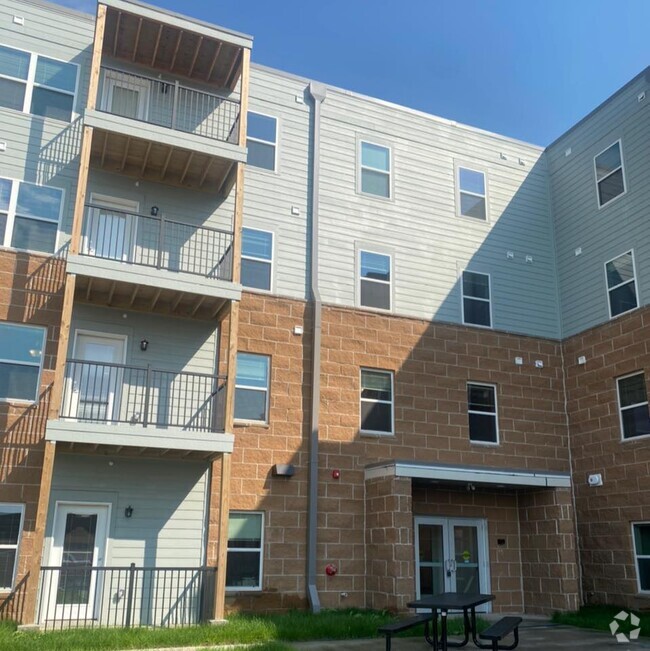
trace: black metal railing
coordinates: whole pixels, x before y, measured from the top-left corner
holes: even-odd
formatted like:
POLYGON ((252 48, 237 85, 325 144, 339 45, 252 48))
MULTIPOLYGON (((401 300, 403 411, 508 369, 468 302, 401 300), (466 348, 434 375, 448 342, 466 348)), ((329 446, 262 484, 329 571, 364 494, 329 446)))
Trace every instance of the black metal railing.
POLYGON ((100 110, 120 116, 143 121, 151 124, 198 135, 207 138, 237 144, 238 138, 240 107, 239 102, 216 95, 184 86, 177 81, 172 82, 127 72, 107 67, 102 67, 103 89, 98 105, 100 110))
POLYGON ((199 373, 162 370, 151 368, 78 360, 67 360, 60 417, 83 421, 110 424, 124 424, 165 427, 177 427, 187 430, 206 432, 223 432, 225 424, 226 377, 199 373))
POLYGON ((42 566, 38 610, 39 623, 46 631, 76 627, 135 627, 139 626, 158 627, 187 626, 205 622, 213 617, 216 567, 138 567, 132 562, 130 566, 116 567, 96 567, 69 563, 59 566, 42 566))
POLYGON ((87 203, 83 229, 83 240, 80 253, 87 256, 118 261, 228 281, 232 280, 232 256, 233 232, 205 226, 199 226, 158 216, 152 216, 111 209, 87 203))

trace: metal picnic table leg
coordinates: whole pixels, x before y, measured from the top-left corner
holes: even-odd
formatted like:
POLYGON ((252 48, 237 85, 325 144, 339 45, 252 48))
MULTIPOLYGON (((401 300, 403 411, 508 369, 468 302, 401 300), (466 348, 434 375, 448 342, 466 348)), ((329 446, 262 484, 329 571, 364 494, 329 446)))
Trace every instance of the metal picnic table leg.
POLYGON ((463 611, 464 639, 460 641, 451 641, 447 640, 447 646, 454 648, 460 648, 464 647, 468 644, 470 636, 471 626, 470 619, 466 608, 464 608, 463 611))
POLYGON ((478 648, 483 649, 493 649, 492 644, 484 644, 479 641, 477 637, 476 616, 475 609, 473 606, 471 609, 472 638, 474 643, 478 648))
POLYGON ((432 620, 431 635, 427 635, 427 629, 425 626, 425 638, 428 643, 432 646, 434 651, 438 651, 438 634, 437 609, 433 607, 432 612, 432 620))

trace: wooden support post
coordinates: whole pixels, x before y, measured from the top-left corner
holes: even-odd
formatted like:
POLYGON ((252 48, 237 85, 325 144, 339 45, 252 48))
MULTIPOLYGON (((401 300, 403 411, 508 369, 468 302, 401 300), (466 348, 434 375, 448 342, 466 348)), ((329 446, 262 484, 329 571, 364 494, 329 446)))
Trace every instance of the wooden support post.
POLYGON ((229 316, 229 329, 227 357, 227 375, 226 394, 225 417, 225 433, 233 433, 234 425, 234 408, 235 388, 238 342, 239 302, 233 300, 230 305, 229 316))
MULTIPOLYGON (((100 72, 105 26, 107 6, 100 3, 97 8, 97 13, 94 36, 93 49, 87 106, 88 109, 94 109, 96 106, 100 72)), ((117 35, 118 29, 115 30, 117 35)))
POLYGON ((240 111, 239 136, 239 145, 245 147, 246 143, 247 127, 248 97, 249 91, 250 69, 250 49, 244 48, 242 55, 242 65, 240 85, 240 111))
POLYGON ((37 616, 37 599, 45 529, 47 518, 56 448, 55 442, 46 441, 45 446, 38 503, 32 542, 32 555, 28 575, 28 585, 26 591, 23 624, 33 624, 37 616))
POLYGON ((220 497, 219 519, 217 545, 217 556, 216 560, 217 570, 215 585, 214 608, 214 620, 223 621, 225 617, 225 592, 229 518, 231 463, 231 454, 224 453, 221 458, 220 497))

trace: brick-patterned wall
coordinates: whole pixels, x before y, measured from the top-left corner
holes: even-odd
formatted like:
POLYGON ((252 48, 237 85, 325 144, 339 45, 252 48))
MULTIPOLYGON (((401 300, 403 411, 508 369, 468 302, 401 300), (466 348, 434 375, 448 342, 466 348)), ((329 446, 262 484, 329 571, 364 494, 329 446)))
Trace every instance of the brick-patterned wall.
POLYGON ((522 573, 517 502, 517 493, 509 488, 501 490, 478 487, 473 491, 468 492, 465 488, 445 488, 417 485, 413 489, 413 511, 415 515, 426 515, 448 517, 482 518, 488 520, 488 549, 490 565, 490 590, 496 598, 492 605, 494 612, 522 612, 528 605, 523 598, 521 580, 522 573), (505 544, 499 544, 499 540, 503 540, 505 544))
POLYGON ((28 324, 47 328, 47 340, 39 391, 40 400, 32 405, 10 402, 0 402, 0 502, 25 503, 25 519, 19 554, 16 588, 12 595, 0 594, 0 616, 22 620, 28 568, 34 554, 40 554, 40 550, 33 550, 33 537, 43 459, 45 427, 49 404, 49 397, 54 375, 55 361, 61 317, 64 277, 64 261, 52 258, 4 250, 0 252, 0 321, 28 324))
POLYGON ((568 414, 570 425, 573 474, 585 601, 589 603, 611 603, 631 608, 647 608, 647 597, 639 597, 631 529, 631 522, 650 520, 650 438, 621 441, 616 378, 637 371, 645 371, 646 385, 650 390, 650 308, 643 308, 564 341, 568 414), (605 484, 600 487, 587 486, 587 476, 593 473, 601 473, 605 484), (586 356, 585 365, 578 364, 578 356, 586 356))
POLYGON ((411 483, 409 479, 391 477, 387 478, 369 480, 366 485, 366 576, 367 592, 366 605, 371 608, 403 611, 407 609, 406 604, 414 598, 414 566, 413 513, 412 506, 411 483))
POLYGON ((579 605, 579 589, 577 571, 577 555, 574 514, 570 489, 536 489, 527 491, 521 491, 518 496, 522 566, 522 582, 526 612, 549 615, 558 610, 576 610, 579 605))

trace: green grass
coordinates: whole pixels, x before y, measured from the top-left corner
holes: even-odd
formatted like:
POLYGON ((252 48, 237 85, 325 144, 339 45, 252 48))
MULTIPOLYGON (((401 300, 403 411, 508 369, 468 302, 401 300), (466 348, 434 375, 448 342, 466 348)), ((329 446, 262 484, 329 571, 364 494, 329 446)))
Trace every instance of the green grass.
MULTIPOLYGON (((109 629, 87 630, 80 629, 42 633, 20 632, 13 622, 0 622, 0 651, 67 651, 144 649, 157 647, 196 646, 212 647, 223 644, 256 644, 255 651, 286 651, 291 648, 284 643, 317 640, 330 640, 372 638, 377 636, 377 627, 396 618, 387 612, 349 609, 345 610, 326 610, 317 615, 300 611, 268 616, 234 615, 223 626, 203 626, 169 629, 109 629)), ((449 630, 451 634, 458 634, 462 628, 461 620, 454 618, 449 620, 449 630)), ((404 633, 411 636, 422 635, 422 626, 404 633)), ((484 623, 479 620, 479 628, 485 627, 484 623)))
MULTIPOLYGON (((585 606, 574 612, 556 613, 553 615, 552 622, 570 625, 582 628, 586 628, 609 631, 609 625, 615 615, 621 611, 633 612, 641 619, 641 636, 650 636, 650 613, 641 613, 621 607, 613 606, 597 606, 585 606)), ((620 623, 620 631, 625 632, 630 630, 629 621, 620 623)))

